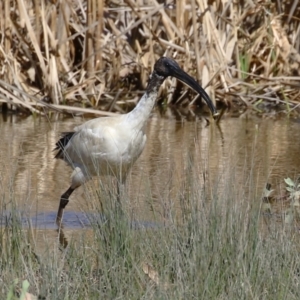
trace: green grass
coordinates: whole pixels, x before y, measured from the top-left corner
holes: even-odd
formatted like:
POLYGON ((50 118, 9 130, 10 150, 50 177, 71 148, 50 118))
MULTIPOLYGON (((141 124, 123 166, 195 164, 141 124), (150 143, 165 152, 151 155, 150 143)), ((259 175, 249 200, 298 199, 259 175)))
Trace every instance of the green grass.
MULTIPOLYGON (((46 246, 44 252, 40 253, 35 231, 31 229, 22 229, 18 220, 14 215, 10 226, 2 227, 0 231, 0 299, 19 299, 24 281, 28 281, 30 285, 28 291, 42 299, 300 299, 299 279, 300 273, 299 244, 298 237, 291 226, 285 227, 271 218, 266 220, 260 213, 260 198, 253 199, 252 193, 245 192, 242 187, 235 187, 235 173, 231 173, 224 187, 214 186, 215 195, 211 195, 190 178, 185 179, 185 187, 189 192, 181 191, 173 202, 181 204, 171 209, 165 226, 149 229, 133 230, 128 224, 128 220, 125 215, 112 208, 104 208, 106 222, 96 222, 89 231, 82 231, 76 239, 70 239, 66 249, 53 245, 53 239, 45 237, 46 246), (145 272, 145 265, 150 266, 151 272, 145 272)), ((256 186, 249 186, 249 190, 256 191, 256 186)), ((2 196, 2 211, 6 199, 2 196)), ((11 206, 14 211, 13 200, 9 199, 11 206)), ((248 180, 249 184, 253 185, 254 180, 248 180)), ((109 198, 106 203, 112 203, 109 198)))

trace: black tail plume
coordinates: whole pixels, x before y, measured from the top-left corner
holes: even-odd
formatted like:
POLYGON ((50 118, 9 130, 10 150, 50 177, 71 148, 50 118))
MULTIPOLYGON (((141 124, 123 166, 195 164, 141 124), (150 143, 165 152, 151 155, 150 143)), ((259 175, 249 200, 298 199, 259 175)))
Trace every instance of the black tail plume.
POLYGON ((58 151, 55 156, 56 159, 63 159, 64 157, 64 150, 67 145, 75 133, 76 132, 63 132, 61 137, 56 144, 56 148, 55 146, 54 151, 58 150, 58 151))

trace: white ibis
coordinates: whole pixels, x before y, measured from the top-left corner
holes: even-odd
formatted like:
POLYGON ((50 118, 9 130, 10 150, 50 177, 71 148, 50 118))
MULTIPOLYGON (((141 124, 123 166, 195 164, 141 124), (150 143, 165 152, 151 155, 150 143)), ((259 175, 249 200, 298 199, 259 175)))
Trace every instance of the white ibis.
POLYGON ((143 151, 146 141, 146 125, 157 98, 159 88, 165 79, 169 76, 175 77, 186 84, 200 94, 206 102, 214 117, 218 115, 217 111, 210 98, 204 90, 193 78, 183 71, 173 59, 165 57, 161 57, 154 65, 154 69, 150 77, 146 92, 133 110, 127 114, 110 117, 103 117, 90 120, 77 127, 71 132, 65 132, 56 144, 57 153, 55 157, 63 160, 69 164, 74 170, 71 177, 71 184, 67 191, 61 195, 59 207, 56 221, 60 226, 64 209, 69 202, 69 198, 73 191, 87 181, 93 176, 100 175, 111 175, 116 177, 118 181, 118 198, 120 201, 120 188, 124 185, 127 173, 143 151))

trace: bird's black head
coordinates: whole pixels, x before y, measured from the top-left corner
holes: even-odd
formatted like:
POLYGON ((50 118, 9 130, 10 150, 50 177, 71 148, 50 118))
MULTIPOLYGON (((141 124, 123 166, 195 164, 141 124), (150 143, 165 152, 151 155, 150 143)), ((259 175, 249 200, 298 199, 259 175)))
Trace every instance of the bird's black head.
POLYGON ((175 77, 189 86, 193 89, 200 94, 207 104, 211 111, 214 117, 218 117, 218 113, 212 101, 203 88, 189 75, 180 68, 176 61, 170 58, 166 57, 162 57, 155 63, 154 67, 153 76, 150 81, 148 88, 150 90, 155 86, 160 85, 163 81, 165 79, 169 76, 175 77))
POLYGON ((160 57, 162 58, 158 59, 154 66, 154 70, 156 73, 158 75, 165 78, 169 76, 175 76, 175 72, 176 74, 180 68, 176 61, 170 58, 166 57, 160 57))

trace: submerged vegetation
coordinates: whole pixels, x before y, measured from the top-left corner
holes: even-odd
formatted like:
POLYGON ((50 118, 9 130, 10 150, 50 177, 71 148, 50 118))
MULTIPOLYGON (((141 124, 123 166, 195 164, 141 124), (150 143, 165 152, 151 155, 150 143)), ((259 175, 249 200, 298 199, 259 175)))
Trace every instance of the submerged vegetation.
MULTIPOLYGON (((299 105, 300 35, 300 10, 295 1, 187 1, 183 0, 175 1, 106 1, 90 0, 54 1, 5 0, 0 3, 0 61, 1 65, 0 98, 2 110, 9 108, 43 114, 50 110, 73 112, 82 112, 106 114, 110 111, 123 112, 125 103, 129 104, 136 103, 140 92, 144 90, 147 83, 148 76, 156 60, 162 55, 173 56, 185 70, 199 80, 219 106, 235 106, 241 111, 249 107, 261 112, 277 109, 289 112, 296 111, 299 105)), ((198 98, 185 92, 182 83, 169 79, 161 89, 160 102, 179 106, 200 104, 198 98)))

